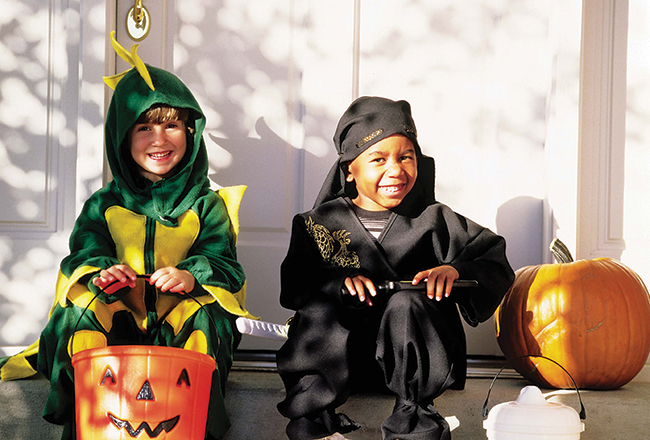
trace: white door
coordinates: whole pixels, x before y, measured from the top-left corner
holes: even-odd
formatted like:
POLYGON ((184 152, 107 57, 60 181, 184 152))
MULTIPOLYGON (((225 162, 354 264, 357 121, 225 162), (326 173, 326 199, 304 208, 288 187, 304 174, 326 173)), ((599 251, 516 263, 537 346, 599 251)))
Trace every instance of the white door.
MULTIPOLYGON (((103 93, 84 80, 84 76, 103 75, 103 54, 89 57, 85 72, 80 72, 81 60, 94 48, 78 44, 87 35, 89 44, 97 43, 97 21, 90 20, 82 31, 80 1, 73 5, 35 0, 20 1, 3 1, 2 6, 0 54, 0 192, 0 234, 0 353, 14 351, 37 340, 46 321, 54 296, 54 288, 59 262, 67 253, 67 242, 79 202, 101 184, 101 131, 97 145, 95 133, 100 130, 103 116, 103 93)), ((104 1, 84 0, 86 14, 103 17, 104 1)), ((101 22, 99 32, 103 38, 104 30, 101 22)), ((100 52, 104 42, 100 38, 100 52)))
MULTIPOLYGON (((267 321, 282 322, 291 314, 279 306, 279 267, 287 248, 293 214, 310 208, 324 177, 336 157, 331 139, 338 119, 356 95, 378 95, 410 101, 424 151, 437 159, 437 199, 506 237, 512 266, 517 267, 548 261, 547 247, 554 225, 547 205, 545 152, 556 130, 572 126, 576 119, 556 120, 551 115, 564 108, 557 101, 577 93, 580 25, 580 7, 527 0, 516 5, 488 0, 423 2, 400 0, 269 1, 265 0, 234 1, 186 0, 167 3, 167 66, 181 77, 197 96, 208 117, 206 136, 214 180, 221 185, 245 184, 249 187, 242 206, 239 256, 249 277, 248 307, 267 321), (573 20, 573 27, 565 30, 559 20, 573 20)), ((491 321, 475 330, 468 328, 470 354, 500 354, 491 321)), ((276 343, 246 337, 242 348, 276 348, 276 343)), ((152 10, 157 3, 144 1, 152 10)))
MULTIPOLYGON (((547 205, 547 159, 557 131, 573 133, 577 117, 557 117, 576 106, 579 59, 580 7, 573 2, 526 0, 515 3, 485 0, 413 2, 406 0, 280 0, 143 0, 150 15, 150 31, 138 51, 145 62, 173 71, 191 88, 208 117, 206 135, 212 178, 219 186, 248 184, 240 214, 241 230, 238 251, 248 277, 247 308, 267 321, 284 322, 292 313, 279 307, 279 268, 288 246, 292 215, 310 208, 326 173, 336 158, 331 140, 338 118, 356 95, 378 95, 410 101, 424 152, 437 160, 437 198, 463 214, 507 237, 511 264, 516 267, 548 261, 546 246, 554 226, 552 212, 547 205)), ((86 0, 71 14, 55 8, 51 13, 35 1, 16 2, 15 21, 39 16, 42 21, 26 23, 20 34, 4 43, 15 57, 15 71, 0 70, 0 111, 3 205, 13 207, 0 213, 0 257, 12 264, 2 266, 2 276, 10 282, 1 285, 0 346, 30 343, 45 323, 58 262, 65 254, 66 240, 80 202, 102 184, 102 111, 108 95, 100 76, 126 69, 107 43, 108 33, 116 28, 119 41, 127 48, 133 44, 126 33, 126 16, 134 1, 86 0), (11 109, 24 96, 33 101, 24 114, 11 109), (32 41, 39 34, 51 62, 32 41), (29 156, 35 165, 21 166, 20 160, 29 156), (32 63, 25 63, 21 55, 30 54, 32 63)), ((500 355, 491 322, 469 332, 469 354, 500 355)), ((256 338, 244 338, 243 349, 276 349, 278 343, 256 338)))

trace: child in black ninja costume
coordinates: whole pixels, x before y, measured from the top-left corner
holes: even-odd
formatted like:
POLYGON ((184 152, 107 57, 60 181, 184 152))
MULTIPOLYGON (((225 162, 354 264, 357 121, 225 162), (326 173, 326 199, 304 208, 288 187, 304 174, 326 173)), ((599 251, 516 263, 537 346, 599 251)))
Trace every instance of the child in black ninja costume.
POLYGON ((294 217, 290 247, 281 269, 281 305, 296 312, 289 331, 289 339, 277 353, 278 369, 286 388, 286 398, 277 406, 281 414, 290 419, 286 432, 291 440, 326 438, 336 439, 360 426, 343 414, 334 413, 336 408, 345 402, 351 390, 388 390, 397 396, 393 414, 382 423, 383 439, 421 440, 450 439, 449 426, 432 403, 446 388, 463 389, 466 376, 466 342, 458 310, 472 327, 491 316, 515 277, 506 257, 504 239, 434 200, 434 160, 422 154, 408 102, 365 96, 352 103, 340 120, 333 140, 340 157, 329 173, 312 210, 294 217), (377 291, 379 282, 406 280, 423 287, 423 291, 401 290, 389 296, 377 291), (478 281, 478 288, 452 288, 452 282, 460 278, 478 281))

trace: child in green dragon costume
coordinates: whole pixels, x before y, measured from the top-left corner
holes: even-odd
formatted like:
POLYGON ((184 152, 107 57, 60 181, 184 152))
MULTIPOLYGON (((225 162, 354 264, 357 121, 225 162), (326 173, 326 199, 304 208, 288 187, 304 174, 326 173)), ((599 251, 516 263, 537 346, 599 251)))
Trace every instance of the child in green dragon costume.
POLYGON ((252 317, 245 309, 245 275, 236 257, 237 213, 244 187, 224 188, 215 193, 210 188, 206 147, 202 135, 207 120, 193 95, 180 79, 164 70, 144 65, 132 48, 131 55, 114 41, 115 50, 135 67, 126 73, 106 80, 109 85, 117 83, 105 123, 106 155, 114 179, 87 200, 70 236, 70 254, 62 261, 56 287, 56 299, 40 341, 13 357, 0 359, 0 377, 5 380, 27 377, 39 372, 50 380, 50 390, 43 415, 49 422, 64 425, 63 440, 75 437, 74 377, 71 362, 72 355, 84 349, 114 345, 142 344, 180 347, 208 354, 216 358, 217 372, 213 378, 205 439, 220 439, 230 426, 223 399, 225 383, 240 336, 233 322, 239 316, 252 317), (184 293, 189 293, 203 305, 203 311, 200 305, 184 293))

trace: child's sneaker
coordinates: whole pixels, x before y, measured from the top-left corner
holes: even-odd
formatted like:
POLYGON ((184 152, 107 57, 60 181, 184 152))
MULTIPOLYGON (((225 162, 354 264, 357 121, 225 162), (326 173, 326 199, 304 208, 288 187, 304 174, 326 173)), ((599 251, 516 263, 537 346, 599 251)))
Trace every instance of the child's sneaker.
POLYGON ((317 440, 349 440, 346 438, 341 434, 337 432, 333 434, 322 438, 317 440))

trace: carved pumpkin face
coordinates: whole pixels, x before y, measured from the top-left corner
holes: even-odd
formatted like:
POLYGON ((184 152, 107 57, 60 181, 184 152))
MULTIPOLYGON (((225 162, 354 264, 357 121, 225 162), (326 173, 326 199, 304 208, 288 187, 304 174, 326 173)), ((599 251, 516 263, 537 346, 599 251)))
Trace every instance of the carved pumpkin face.
POLYGON ((75 370, 75 380, 77 435, 78 440, 100 439, 105 440, 117 440, 158 438, 166 440, 181 439, 204 439, 212 376, 215 368, 215 360, 205 354, 177 348, 152 346, 112 346, 103 348, 86 350, 74 355, 72 363, 75 370))

